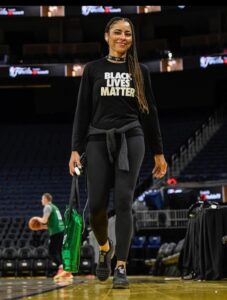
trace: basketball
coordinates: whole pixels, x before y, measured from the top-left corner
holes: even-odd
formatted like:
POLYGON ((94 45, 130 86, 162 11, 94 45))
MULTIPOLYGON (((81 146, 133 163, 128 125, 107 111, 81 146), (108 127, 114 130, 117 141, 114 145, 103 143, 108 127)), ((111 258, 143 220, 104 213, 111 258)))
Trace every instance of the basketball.
POLYGON ((28 223, 28 227, 32 230, 34 231, 39 230, 41 229, 42 225, 35 217, 34 217, 30 218, 30 219, 28 223))

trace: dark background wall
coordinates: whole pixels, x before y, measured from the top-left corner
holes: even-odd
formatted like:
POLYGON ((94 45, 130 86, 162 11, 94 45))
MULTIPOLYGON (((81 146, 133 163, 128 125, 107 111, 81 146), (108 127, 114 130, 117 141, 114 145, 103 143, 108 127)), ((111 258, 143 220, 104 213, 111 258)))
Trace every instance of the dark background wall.
MULTIPOLYGON (((58 77, 45 80, 33 80, 28 86, 28 80, 26 83, 27 87, 20 81, 13 83, 13 88, 0 88, 0 95, 1 103, 0 118, 2 122, 9 121, 7 122, 21 121, 21 122, 42 120, 63 122, 71 122, 74 114, 79 86, 80 78, 56 78, 58 77), (44 85, 49 87, 36 87, 36 85, 40 86, 44 85)), ((163 73, 152 73, 151 78, 158 109, 162 111, 178 109, 196 109, 200 107, 210 108, 214 108, 226 100, 227 84, 227 71, 224 66, 211 70, 192 70, 185 72, 163 73)), ((12 82, 5 82, 4 86, 10 85, 12 82)))
MULTIPOLYGON (((0 78, 0 122, 21 122, 44 121, 71 122, 74 114, 80 78, 60 77, 36 78, 13 79, 0 78), (43 85, 49 87, 39 87, 43 85)), ((167 10, 160 13, 137 15, 128 15, 135 25, 138 48, 145 40, 154 43, 161 39, 165 39, 167 43, 167 50, 171 50, 174 56, 186 57, 190 54, 188 49, 183 48, 182 38, 201 35, 210 36, 214 34, 220 42, 215 44, 216 48, 223 52, 226 46, 225 35, 227 31, 227 7, 194 7, 184 10, 167 10)), ((36 17, 16 18, 0 18, 0 44, 6 44, 10 46, 10 59, 8 63, 23 63, 23 45, 31 43, 35 44, 44 43, 68 43, 78 38, 74 31, 80 28, 81 42, 99 42, 101 46, 100 58, 108 52, 103 37, 104 28, 111 15, 92 15, 87 17, 75 16, 64 18, 40 18, 36 17)), ((158 107, 160 111, 179 109, 196 109, 200 107, 214 108, 226 99, 226 88, 227 70, 225 65, 221 66, 211 66, 207 69, 193 68, 182 72, 162 73, 151 72, 151 78, 158 107)), ((196 47, 190 50, 192 54, 203 55, 208 54, 208 47, 196 47)), ((165 52, 162 48, 157 51, 151 51, 149 57, 151 61, 157 57, 161 58, 165 52)), ((138 57, 143 60, 142 51, 138 57)))

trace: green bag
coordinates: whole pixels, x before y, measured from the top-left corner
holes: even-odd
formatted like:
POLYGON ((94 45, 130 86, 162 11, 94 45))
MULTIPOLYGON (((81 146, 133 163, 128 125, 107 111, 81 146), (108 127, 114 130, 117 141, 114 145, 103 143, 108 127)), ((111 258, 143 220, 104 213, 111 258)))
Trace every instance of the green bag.
POLYGON ((72 181, 69 205, 66 208, 64 215, 64 225, 65 223, 64 236, 62 250, 63 269, 70 272, 74 273, 78 273, 79 269, 80 261, 80 256, 81 242, 83 223, 83 219, 81 215, 77 212, 76 208, 79 209, 79 195, 78 176, 74 175, 72 181))

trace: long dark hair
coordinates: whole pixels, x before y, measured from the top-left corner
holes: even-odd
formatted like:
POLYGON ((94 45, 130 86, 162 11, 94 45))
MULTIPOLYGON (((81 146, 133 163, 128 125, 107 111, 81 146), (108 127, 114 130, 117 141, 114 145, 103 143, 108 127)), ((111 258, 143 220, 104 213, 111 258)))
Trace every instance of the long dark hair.
POLYGON ((132 45, 129 49, 127 53, 127 60, 129 71, 132 75, 134 85, 135 89, 135 93, 138 101, 139 108, 142 112, 146 112, 149 113, 149 111, 148 104, 146 99, 144 86, 144 82, 141 70, 139 65, 136 46, 135 33, 134 26, 131 21, 130 19, 122 17, 115 17, 110 19, 105 28, 105 33, 109 33, 109 31, 113 24, 114 24, 120 21, 125 21, 129 23, 132 31, 132 45))

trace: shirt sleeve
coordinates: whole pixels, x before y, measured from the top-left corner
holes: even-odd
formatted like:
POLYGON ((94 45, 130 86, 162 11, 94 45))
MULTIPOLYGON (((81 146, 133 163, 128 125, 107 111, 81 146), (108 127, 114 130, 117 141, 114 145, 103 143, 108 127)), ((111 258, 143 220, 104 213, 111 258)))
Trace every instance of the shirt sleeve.
POLYGON ((72 134, 72 151, 77 151, 80 155, 84 152, 85 148, 87 133, 91 118, 92 106, 92 82, 91 78, 89 74, 89 67, 87 64, 84 69, 83 75, 81 79, 78 95, 76 108, 74 118, 72 134))
POLYGON ((148 104, 149 109, 149 113, 141 113, 141 122, 144 132, 146 141, 148 144, 153 154, 163 154, 163 145, 160 127, 157 108, 154 96, 150 78, 150 73, 148 69, 145 65, 141 65, 141 69, 143 76, 144 79, 145 93, 148 104))

